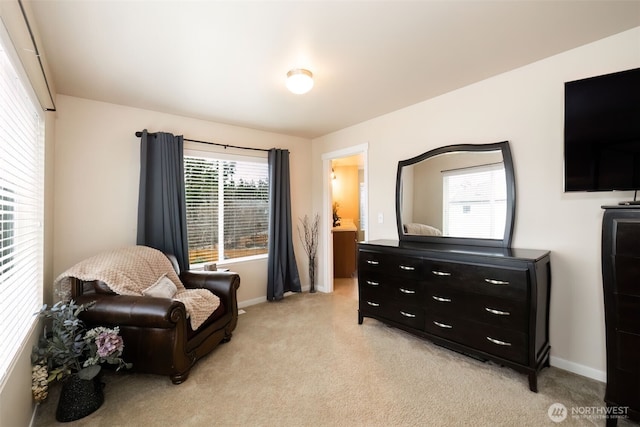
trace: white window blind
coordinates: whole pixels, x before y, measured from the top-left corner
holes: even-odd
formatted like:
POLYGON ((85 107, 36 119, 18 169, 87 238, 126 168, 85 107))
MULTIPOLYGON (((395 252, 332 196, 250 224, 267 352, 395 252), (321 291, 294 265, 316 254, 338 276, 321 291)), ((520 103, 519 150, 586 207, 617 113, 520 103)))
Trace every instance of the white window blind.
POLYGON ((188 151, 184 158, 189 261, 191 265, 248 257, 267 253, 268 223, 268 166, 266 158, 239 157, 226 157, 213 153, 201 153, 188 151))
POLYGON ((444 220, 443 229, 445 235, 456 237, 465 237, 499 239, 503 237, 506 215, 506 185, 505 172, 503 163, 491 165, 486 165, 443 172, 443 216, 444 220))
POLYGON ((0 204, 0 370, 0 383, 4 382, 8 370, 37 318, 34 314, 42 306, 43 258, 43 223, 44 125, 41 111, 34 99, 26 78, 21 78, 18 69, 13 66, 15 57, 3 27, 0 29, 0 204))

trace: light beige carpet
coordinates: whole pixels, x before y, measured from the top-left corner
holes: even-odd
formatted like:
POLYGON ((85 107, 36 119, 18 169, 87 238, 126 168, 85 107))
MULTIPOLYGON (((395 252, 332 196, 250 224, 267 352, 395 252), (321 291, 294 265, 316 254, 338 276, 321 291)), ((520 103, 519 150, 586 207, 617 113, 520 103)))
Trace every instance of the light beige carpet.
MULTIPOLYGON (((554 368, 543 369, 539 377, 539 393, 530 393, 526 375, 489 363, 484 363, 442 348, 371 319, 365 319, 363 326, 357 324, 357 293, 351 281, 337 282, 335 294, 294 294, 277 303, 265 303, 245 308, 231 342, 220 346, 195 366, 187 382, 173 386, 168 378, 151 375, 106 372, 105 402, 101 408, 84 419, 65 425, 82 426, 406 426, 536 426, 553 425, 580 426, 605 425, 604 418, 571 416, 572 408, 603 407, 604 384, 554 368), (547 413, 550 405, 561 402, 569 411, 567 419, 559 424, 552 422, 547 413)), ((39 406, 34 426, 55 425, 56 389, 46 402, 39 406)), ((635 425, 624 420, 619 426, 635 425)))

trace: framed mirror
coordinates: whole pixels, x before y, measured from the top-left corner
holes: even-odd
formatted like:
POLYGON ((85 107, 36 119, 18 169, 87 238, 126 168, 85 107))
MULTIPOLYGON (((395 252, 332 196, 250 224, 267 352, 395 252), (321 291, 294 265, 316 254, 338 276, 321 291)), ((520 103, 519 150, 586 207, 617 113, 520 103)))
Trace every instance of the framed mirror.
POLYGON ((396 215, 399 240, 406 241, 457 244, 479 246, 510 247, 515 217, 515 179, 512 159, 508 141, 488 144, 465 144, 445 146, 429 151, 410 159, 400 161, 398 165, 396 189, 396 215))

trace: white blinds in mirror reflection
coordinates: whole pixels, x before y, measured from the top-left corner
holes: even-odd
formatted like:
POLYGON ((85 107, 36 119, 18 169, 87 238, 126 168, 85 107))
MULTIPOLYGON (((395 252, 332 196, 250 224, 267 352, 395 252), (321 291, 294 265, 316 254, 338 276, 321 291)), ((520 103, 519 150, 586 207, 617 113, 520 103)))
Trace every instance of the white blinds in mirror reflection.
POLYGON ((443 194, 443 234, 447 236, 497 239, 501 239, 504 233, 506 217, 506 185, 504 163, 479 166, 442 172, 443 194))

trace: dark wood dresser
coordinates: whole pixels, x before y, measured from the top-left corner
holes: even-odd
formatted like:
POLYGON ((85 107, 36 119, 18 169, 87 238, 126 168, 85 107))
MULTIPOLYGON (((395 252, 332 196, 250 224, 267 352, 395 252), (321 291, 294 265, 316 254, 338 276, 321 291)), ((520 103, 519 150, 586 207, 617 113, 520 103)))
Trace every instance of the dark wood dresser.
POLYGON ((549 252, 545 251, 383 240, 358 243, 359 324, 363 323, 364 317, 369 317, 428 339, 439 345, 484 360, 490 360, 528 374, 530 390, 537 392, 537 374, 545 366, 549 365, 548 323, 551 273, 549 252))
POLYGON ((617 425, 617 415, 626 416, 640 422, 640 206, 605 206, 602 235, 602 261, 606 331, 607 371, 606 391, 604 400, 613 413, 607 420, 607 426, 617 425))

